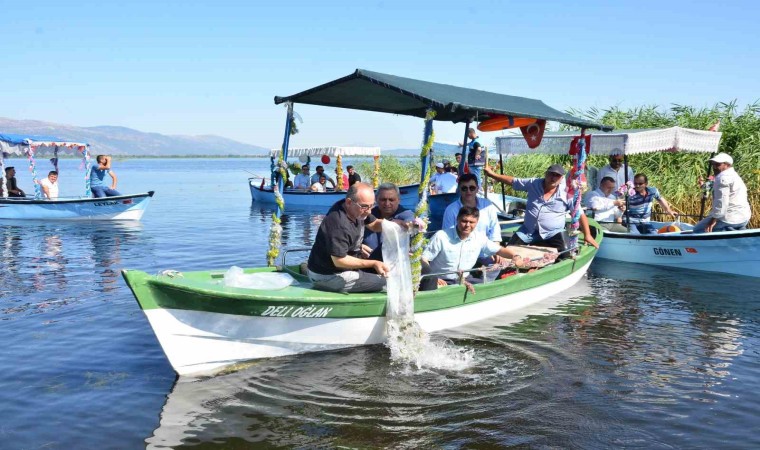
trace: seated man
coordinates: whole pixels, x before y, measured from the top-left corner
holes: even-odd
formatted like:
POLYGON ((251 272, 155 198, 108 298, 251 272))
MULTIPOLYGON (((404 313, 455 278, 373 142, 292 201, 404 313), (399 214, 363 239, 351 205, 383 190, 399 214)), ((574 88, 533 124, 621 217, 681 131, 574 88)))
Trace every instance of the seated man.
POLYGON ((309 164, 304 164, 301 168, 301 173, 297 174, 293 182, 293 188, 299 190, 308 190, 312 185, 311 181, 311 177, 309 173, 310 169, 309 164))
POLYGON ((625 210, 625 199, 616 197, 613 193, 616 181, 611 177, 605 177, 601 180, 599 188, 591 192, 588 198, 588 204, 594 213, 594 217, 605 230, 618 232, 627 233, 628 229, 621 224, 622 210, 625 210))
POLYGON ((58 177, 58 171, 50 171, 47 178, 44 179, 39 182, 43 192, 43 197, 49 199, 54 199, 58 198, 59 189, 57 181, 58 177))
POLYGON ((648 179, 646 175, 642 174, 637 174, 634 178, 634 186, 635 194, 629 197, 628 201, 629 211, 628 216, 632 225, 631 230, 632 233, 650 234, 657 232, 657 228, 650 224, 653 200, 656 200, 667 214, 672 215, 675 219, 676 215, 671 209, 667 201, 660 194, 657 188, 653 187, 648 187, 648 179))
MULTIPOLYGON (((477 229, 480 213, 478 209, 474 207, 465 206, 460 208, 457 215, 457 222, 455 227, 442 229, 435 233, 429 242, 422 255, 423 262, 428 262, 432 273, 452 272, 473 269, 480 254, 488 256, 495 255, 510 258, 517 254, 507 247, 502 247, 477 229)), ((458 276, 455 272, 450 274, 442 275, 437 281, 438 287, 456 283, 458 276)), ((483 281, 468 275, 467 282, 476 283, 483 281)))
POLYGON ((330 182, 334 189, 336 185, 336 184, 335 180, 334 180, 327 175, 324 170, 324 167, 320 165, 319 164, 316 168, 316 172, 313 176, 312 174, 311 181, 310 179, 312 185, 317 182, 319 182, 319 179, 321 176, 325 176, 326 180, 330 182))
POLYGON ((371 214, 371 210, 375 203, 375 197, 373 187, 365 183, 355 183, 348 191, 345 199, 333 205, 319 227, 308 261, 308 276, 313 281, 315 289, 334 292, 377 292, 382 290, 386 283, 385 277, 389 269, 382 261, 361 259, 361 245, 365 227, 374 232, 382 232, 382 221, 371 214))
POLYGON ((694 226, 694 233, 740 230, 745 229, 751 217, 751 208, 748 201, 747 190, 745 183, 733 167, 733 158, 725 153, 720 153, 709 159, 715 175, 713 189, 712 207, 709 215, 694 226))
MULTIPOLYGON (((378 187, 377 194, 377 205, 372 209, 371 214, 376 217, 387 220, 397 220, 403 222, 410 222, 414 220, 414 212, 400 205, 400 193, 398 187, 392 183, 383 183, 378 187)), ((382 232, 374 232, 365 230, 362 246, 362 253, 369 259, 382 260, 382 232)))
POLYGON ((309 189, 313 192, 326 192, 326 176, 324 175, 320 175, 318 179, 318 182, 313 183, 309 189))
POLYGON ((17 187, 17 182, 15 176, 16 172, 14 167, 5 167, 5 179, 7 192, 9 197, 25 197, 24 191, 17 187))

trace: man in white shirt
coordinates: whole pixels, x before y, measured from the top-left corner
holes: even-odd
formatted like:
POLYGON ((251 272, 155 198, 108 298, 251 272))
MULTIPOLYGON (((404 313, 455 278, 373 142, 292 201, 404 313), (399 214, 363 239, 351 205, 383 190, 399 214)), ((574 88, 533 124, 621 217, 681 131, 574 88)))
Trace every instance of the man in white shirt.
MULTIPOLYGON (((496 255, 506 258, 512 258, 516 254, 512 248, 501 247, 499 243, 492 241, 484 234, 476 229, 479 220, 480 212, 477 207, 463 206, 456 213, 456 226, 440 230, 434 234, 424 251, 422 255, 422 261, 430 263, 431 273, 446 273, 438 278, 438 287, 456 283, 457 277, 456 271, 473 269, 480 255, 496 255)), ((481 279, 468 276, 467 281, 471 283, 480 283, 481 279)))
POLYGON ((441 162, 435 164, 436 173, 432 174, 429 180, 429 184, 432 194, 438 194, 437 189, 436 191, 438 180, 443 173, 444 175, 444 164, 441 162))
POLYGON ((736 171, 732 168, 733 162, 732 157, 725 153, 719 153, 710 160, 715 176, 713 184, 713 195, 712 208, 708 216, 695 225, 693 233, 698 233, 718 231, 729 231, 745 229, 751 217, 751 209, 748 201, 746 185, 736 171))
POLYGON ((58 171, 50 171, 47 178, 40 180, 39 183, 42 189, 44 197, 48 199, 56 199, 59 193, 59 189, 57 181, 58 177, 58 171))
POLYGON ((308 190, 311 186, 311 177, 309 173, 310 169, 309 164, 304 164, 301 168, 301 172, 294 178, 293 185, 293 189, 304 190, 308 190))
MULTIPOLYGON (((609 164, 605 166, 597 172, 597 179, 600 180, 606 177, 611 177, 615 181, 615 185, 614 189, 616 190, 625 184, 625 176, 626 172, 623 168, 624 157, 621 150, 616 149, 609 155, 609 164)), ((628 167, 628 180, 632 182, 634 177, 634 172, 631 167, 628 167)))
POLYGON ((599 188, 591 192, 587 200, 589 206, 594 212, 594 219, 606 230, 617 232, 628 232, 628 229, 621 224, 622 211, 625 209, 625 200, 622 198, 617 198, 613 193, 615 186, 615 180, 610 177, 605 177, 601 180, 599 188))
POLYGON ((456 172, 456 168, 449 166, 451 167, 446 168, 444 173, 439 175, 435 186, 435 190, 436 194, 448 193, 452 193, 456 192, 457 186, 457 177, 454 172, 456 172))

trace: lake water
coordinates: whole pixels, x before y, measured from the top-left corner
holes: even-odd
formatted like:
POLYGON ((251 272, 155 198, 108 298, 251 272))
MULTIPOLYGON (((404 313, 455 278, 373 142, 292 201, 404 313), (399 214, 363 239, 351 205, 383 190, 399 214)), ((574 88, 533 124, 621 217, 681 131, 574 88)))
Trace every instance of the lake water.
MULTIPOLYGON (((758 280, 595 261, 587 278, 571 289, 518 314, 503 316, 445 334, 452 344, 471 353, 472 363, 462 370, 417 370, 391 362, 386 347, 376 346, 260 361, 241 371, 197 382, 178 382, 146 320, 118 272, 125 267, 154 273, 168 268, 182 271, 264 265, 271 210, 251 203, 246 171, 266 173, 269 161, 258 159, 168 159, 115 161, 121 192, 157 191, 141 223, 0 223, 0 244, 0 449, 270 448, 274 447, 423 448, 487 448, 511 446, 541 448, 760 448, 760 293, 758 280)), ((310 243, 322 218, 315 212, 291 212, 284 222, 286 246, 299 247, 310 243)), ((61 194, 82 191, 77 161, 62 161, 61 194)), ((33 192, 22 161, 14 161, 21 187, 33 192)), ((50 170, 43 161, 38 172, 50 170)))

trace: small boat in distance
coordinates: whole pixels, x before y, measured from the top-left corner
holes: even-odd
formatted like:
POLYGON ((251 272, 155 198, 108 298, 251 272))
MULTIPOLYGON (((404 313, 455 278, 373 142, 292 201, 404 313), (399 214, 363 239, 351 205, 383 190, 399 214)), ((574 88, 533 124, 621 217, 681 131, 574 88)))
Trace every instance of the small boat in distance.
MULTIPOLYGON (((283 190, 282 196, 286 207, 292 207, 307 208, 311 207, 320 208, 329 208, 336 202, 345 198, 348 186, 343 186, 343 190, 329 189, 325 192, 317 192, 288 188, 283 190)), ((381 151, 379 147, 356 147, 337 146, 331 147, 296 148, 289 149, 288 156, 301 158, 302 163, 310 163, 311 159, 327 156, 336 158, 336 163, 342 167, 342 157, 351 156, 379 158, 381 151)), ((276 186, 272 179, 268 180, 260 177, 251 177, 249 183, 252 200, 259 203, 276 206, 275 192, 276 186)), ((419 184, 399 186, 401 205, 412 210, 416 205, 419 198, 418 192, 419 184)), ((271 150, 270 157, 276 162, 280 156, 280 149, 271 150)), ((363 180, 373 184, 373 179, 363 180)))
POLYGON ((89 181, 91 163, 88 144, 68 141, 48 136, 41 136, 6 134, 0 134, 0 175, 5 176, 5 155, 25 156, 29 159, 35 190, 34 196, 12 197, 8 193, 5 178, 0 183, 0 219, 27 220, 140 220, 155 192, 151 191, 144 193, 98 198, 90 197, 89 181), (35 167, 35 155, 53 156, 51 161, 57 171, 58 152, 73 154, 80 153, 85 171, 83 189, 85 195, 78 197, 60 197, 51 199, 43 198, 35 167))

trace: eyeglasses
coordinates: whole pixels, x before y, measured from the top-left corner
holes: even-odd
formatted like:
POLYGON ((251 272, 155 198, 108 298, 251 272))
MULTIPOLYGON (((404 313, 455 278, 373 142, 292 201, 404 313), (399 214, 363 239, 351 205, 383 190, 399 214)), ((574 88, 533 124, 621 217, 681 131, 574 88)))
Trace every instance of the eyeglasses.
POLYGON ((356 203, 362 211, 367 211, 373 208, 374 206, 374 204, 364 204, 356 203))
POLYGON ((460 186, 460 190, 464 192, 468 191, 470 192, 474 192, 478 190, 478 188, 479 187, 470 185, 471 186, 460 186))
POLYGON ((622 163, 623 161, 623 159, 620 159, 614 158, 610 160, 613 162, 622 163))

